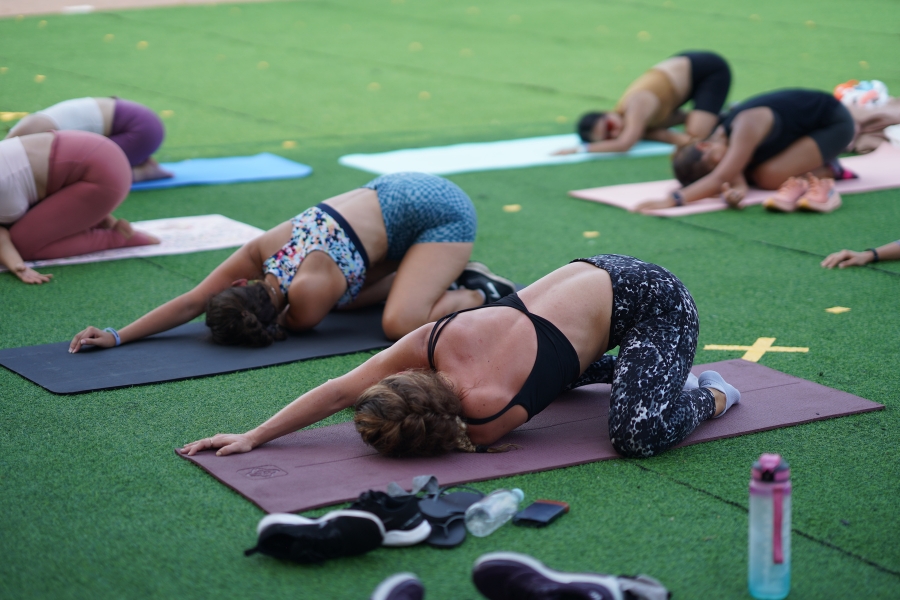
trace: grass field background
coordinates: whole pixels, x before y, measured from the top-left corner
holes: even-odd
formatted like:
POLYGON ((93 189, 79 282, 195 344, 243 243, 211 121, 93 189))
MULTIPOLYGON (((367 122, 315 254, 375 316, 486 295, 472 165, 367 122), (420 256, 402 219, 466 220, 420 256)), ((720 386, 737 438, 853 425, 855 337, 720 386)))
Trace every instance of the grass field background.
MULTIPOLYGON (((885 404, 886 410, 683 448, 649 460, 618 460, 477 484, 483 490, 519 485, 529 498, 552 497, 571 503, 571 513, 543 531, 509 527, 446 552, 426 547, 384 550, 319 566, 298 566, 240 552, 253 544, 260 510, 172 452, 173 447, 218 431, 246 431, 301 393, 365 361, 368 352, 210 378, 71 396, 55 396, 4 370, 0 376, 0 596, 11 598, 163 597, 365 598, 384 577, 404 569, 420 574, 431 598, 476 598, 469 575, 473 559, 494 549, 527 552, 557 569, 649 574, 661 580, 680 598, 746 598, 747 483, 750 465, 761 452, 780 452, 790 461, 794 475, 793 598, 900 597, 898 410, 900 331, 900 263, 829 272, 817 264, 831 250, 878 246, 900 236, 900 190, 848 196, 834 215, 768 215, 760 207, 670 220, 654 219, 566 197, 570 189, 669 177, 667 158, 646 158, 451 176, 472 197, 480 221, 474 256, 514 280, 529 283, 575 257, 614 251, 662 264, 686 282, 701 314, 700 344, 751 344, 757 337, 776 337, 778 345, 810 347, 809 354, 765 354, 760 363, 885 404), (837 316, 824 311, 836 304, 853 309, 837 316), (501 211, 512 202, 523 205, 518 214, 501 211)), ((342 154, 568 132, 582 111, 610 107, 630 81, 661 58, 686 49, 713 49, 728 57, 735 75, 731 101, 779 87, 802 86, 827 90, 848 79, 880 79, 900 93, 900 5, 890 0, 742 3, 707 1, 460 2, 453 0, 344 1, 186 7, 0 20, 0 111, 34 111, 69 97, 115 95, 138 101, 166 115, 167 138, 157 157, 164 160, 274 152, 314 167, 309 179, 134 193, 115 214, 132 220, 217 213, 267 229, 327 197, 367 182, 372 176, 336 164, 342 154)), ((0 273, 0 348, 64 341, 88 324, 119 327, 196 284, 230 252, 215 252, 54 268, 50 285, 28 286, 0 273)), ((697 364, 736 357, 741 353, 700 351, 697 364)))

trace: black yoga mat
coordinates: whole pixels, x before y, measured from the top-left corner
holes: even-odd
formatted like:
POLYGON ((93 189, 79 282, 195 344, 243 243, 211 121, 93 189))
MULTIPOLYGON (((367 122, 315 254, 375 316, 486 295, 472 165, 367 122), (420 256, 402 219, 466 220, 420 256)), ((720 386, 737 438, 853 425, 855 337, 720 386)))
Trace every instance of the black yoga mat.
POLYGON ((68 354, 69 341, 36 346, 0 350, 0 365, 54 393, 69 394, 199 377, 283 364, 312 358, 325 357, 387 347, 391 344, 384 336, 381 325, 382 306, 362 310, 330 313, 313 331, 289 335, 288 339, 263 348, 252 348, 216 345, 211 341, 208 328, 202 323, 189 323, 164 333, 113 349, 90 349, 74 354, 68 354))

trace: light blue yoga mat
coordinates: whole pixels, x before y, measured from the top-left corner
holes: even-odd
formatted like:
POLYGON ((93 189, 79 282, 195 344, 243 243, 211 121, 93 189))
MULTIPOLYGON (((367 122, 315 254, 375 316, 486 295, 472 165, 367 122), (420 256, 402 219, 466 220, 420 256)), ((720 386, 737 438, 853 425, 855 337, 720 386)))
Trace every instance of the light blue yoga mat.
POLYGON ((481 143, 469 143, 438 147, 410 149, 371 154, 357 154, 345 155, 338 160, 340 164, 380 175, 392 173, 412 171, 443 175, 456 173, 575 163, 595 160, 666 155, 674 152, 674 146, 659 142, 641 141, 626 153, 585 153, 555 156, 551 153, 557 150, 579 146, 580 140, 576 134, 559 135, 481 143))
POLYGON ((162 163, 161 167, 175 174, 173 178, 148 181, 133 184, 131 190, 136 191, 195 185, 220 184, 306 177, 312 172, 312 167, 269 153, 262 153, 254 156, 190 159, 175 163, 162 163))

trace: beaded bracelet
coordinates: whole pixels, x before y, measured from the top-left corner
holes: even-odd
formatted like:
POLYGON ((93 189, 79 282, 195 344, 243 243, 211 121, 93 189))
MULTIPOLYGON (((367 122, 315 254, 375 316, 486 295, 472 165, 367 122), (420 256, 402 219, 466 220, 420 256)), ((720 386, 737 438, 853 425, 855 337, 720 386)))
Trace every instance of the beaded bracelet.
POLYGON ((114 336, 115 340, 115 346, 120 346, 121 342, 119 334, 114 328, 108 327, 103 330, 110 333, 114 336))
POLYGON ((875 263, 879 262, 880 260, 879 254, 875 248, 868 248, 867 250, 872 252, 873 254, 873 258, 872 262, 875 263))

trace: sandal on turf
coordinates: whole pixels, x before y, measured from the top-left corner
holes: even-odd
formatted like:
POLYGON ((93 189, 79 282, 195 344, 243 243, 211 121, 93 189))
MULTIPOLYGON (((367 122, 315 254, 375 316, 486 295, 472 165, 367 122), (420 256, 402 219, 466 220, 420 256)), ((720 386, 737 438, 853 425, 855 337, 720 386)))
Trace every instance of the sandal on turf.
POLYGON ((467 508, 474 503, 484 497, 484 493, 476 489, 465 486, 452 486, 441 488, 434 493, 429 494, 419 500, 419 508, 423 515, 430 521, 434 519, 445 519, 453 515, 464 514, 467 508), (451 489, 458 489, 467 491, 446 492, 451 489))
POLYGON ((425 542, 431 546, 439 548, 452 548, 458 546, 465 540, 467 533, 464 514, 454 514, 442 519, 437 519, 430 521, 431 527, 431 533, 425 542))

